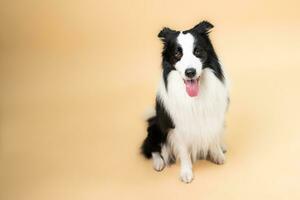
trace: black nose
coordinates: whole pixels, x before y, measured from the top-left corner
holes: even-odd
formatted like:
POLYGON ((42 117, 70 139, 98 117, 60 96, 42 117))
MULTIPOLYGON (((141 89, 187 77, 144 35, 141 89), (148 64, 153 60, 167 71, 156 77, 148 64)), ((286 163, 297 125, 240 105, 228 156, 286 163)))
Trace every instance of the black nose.
POLYGON ((194 68, 187 68, 185 71, 185 75, 189 78, 193 78, 196 74, 196 69, 194 68))

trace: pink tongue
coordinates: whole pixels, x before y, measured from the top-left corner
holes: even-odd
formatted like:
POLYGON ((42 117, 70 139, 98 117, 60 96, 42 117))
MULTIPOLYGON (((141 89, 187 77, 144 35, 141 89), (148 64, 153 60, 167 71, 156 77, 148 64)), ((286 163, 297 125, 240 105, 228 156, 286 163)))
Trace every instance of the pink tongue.
POLYGON ((199 88, 198 81, 196 80, 185 80, 186 90, 189 96, 193 97, 197 96, 199 92, 199 88))

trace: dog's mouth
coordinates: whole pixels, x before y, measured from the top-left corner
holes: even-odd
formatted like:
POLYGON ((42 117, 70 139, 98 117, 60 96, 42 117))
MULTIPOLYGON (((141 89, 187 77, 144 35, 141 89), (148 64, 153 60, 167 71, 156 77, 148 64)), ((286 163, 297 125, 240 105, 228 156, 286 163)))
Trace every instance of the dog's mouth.
POLYGON ((185 80, 184 81, 186 87, 186 91, 187 93, 190 97, 194 97, 198 95, 199 93, 199 88, 200 84, 199 82, 199 78, 195 79, 185 80))

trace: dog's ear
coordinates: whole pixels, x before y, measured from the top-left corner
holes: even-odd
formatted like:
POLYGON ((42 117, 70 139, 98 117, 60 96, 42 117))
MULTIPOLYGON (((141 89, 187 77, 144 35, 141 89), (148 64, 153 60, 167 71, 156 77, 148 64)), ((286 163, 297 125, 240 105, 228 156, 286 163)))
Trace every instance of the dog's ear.
POLYGON ((194 27, 193 30, 194 30, 199 33, 201 34, 203 33, 208 34, 210 30, 214 27, 210 22, 206 21, 203 21, 201 22, 194 27))
POLYGON ((176 31, 166 27, 165 27, 159 32, 158 37, 163 41, 165 41, 168 37, 169 36, 175 33, 176 33, 176 31))

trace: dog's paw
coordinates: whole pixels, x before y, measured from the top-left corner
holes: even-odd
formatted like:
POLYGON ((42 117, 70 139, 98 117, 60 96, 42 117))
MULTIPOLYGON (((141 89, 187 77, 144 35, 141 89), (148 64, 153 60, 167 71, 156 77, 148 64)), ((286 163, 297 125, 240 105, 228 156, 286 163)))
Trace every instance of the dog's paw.
POLYGON ((162 171, 164 169, 165 165, 165 164, 164 160, 160 157, 157 157, 153 158, 153 168, 157 171, 162 171))
POLYGON ((221 148, 223 153, 225 154, 227 151, 227 146, 223 143, 222 145, 221 143, 221 148))
POLYGON ((192 170, 188 169, 184 169, 183 171, 182 169, 180 176, 180 180, 185 183, 190 183, 193 179, 193 174, 192 170))
POLYGON ((223 153, 220 153, 212 155, 210 157, 211 162, 215 163, 216 164, 221 165, 225 163, 225 155, 223 153))

